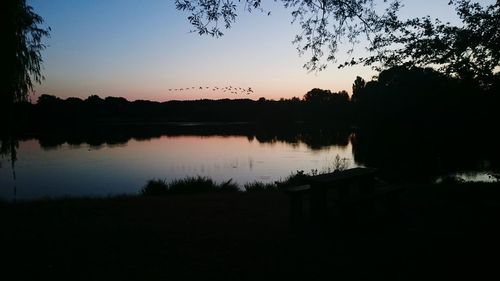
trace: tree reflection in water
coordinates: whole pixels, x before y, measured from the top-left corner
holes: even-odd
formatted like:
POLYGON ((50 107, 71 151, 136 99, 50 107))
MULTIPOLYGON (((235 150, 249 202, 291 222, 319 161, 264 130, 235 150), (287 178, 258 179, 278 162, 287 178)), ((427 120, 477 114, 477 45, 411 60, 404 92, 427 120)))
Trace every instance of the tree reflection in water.
MULTIPOLYGON (((111 125, 77 130, 61 130, 45 133, 37 137, 41 147, 47 150, 53 149, 65 143, 76 146, 86 144, 98 149, 104 145, 111 146, 124 145, 132 139, 139 140, 147 140, 164 136, 244 136, 250 141, 269 144, 284 143, 295 145, 302 143, 312 150, 319 150, 330 147, 346 148, 352 142, 352 151, 355 164, 359 165, 380 168, 381 176, 390 181, 409 181, 430 182, 440 176, 452 173, 476 171, 500 171, 500 154, 495 144, 499 142, 499 137, 479 129, 475 132, 455 130, 445 130, 391 129, 364 130, 345 127, 331 127, 320 125, 297 124, 280 126, 265 126, 253 124, 202 124, 183 126, 182 124, 170 125, 111 125)), ((2 141, 2 154, 10 154, 13 167, 16 159, 15 149, 19 143, 15 140, 2 141)))
MULTIPOLYGON (((15 163, 17 159, 17 150, 19 146, 19 142, 16 138, 9 136, 2 136, 0 139, 0 155, 2 159, 7 158, 10 162, 10 166, 12 171, 13 187, 13 198, 15 202, 17 195, 16 176, 15 163)), ((1 164, 0 168, 2 168, 1 164)))

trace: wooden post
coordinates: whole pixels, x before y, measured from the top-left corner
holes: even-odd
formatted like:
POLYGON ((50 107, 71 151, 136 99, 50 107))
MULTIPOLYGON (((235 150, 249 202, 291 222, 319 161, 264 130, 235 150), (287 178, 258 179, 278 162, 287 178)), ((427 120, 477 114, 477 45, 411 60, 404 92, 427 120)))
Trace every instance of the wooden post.
POLYGON ((327 188, 324 186, 320 184, 316 185, 313 185, 311 189, 311 219, 315 222, 320 222, 324 221, 324 220, 327 215, 327 188))
POLYGON ((300 185, 302 186, 297 186, 287 189, 286 192, 290 197, 290 206, 291 220, 292 226, 296 227, 300 225, 305 221, 304 210, 304 200, 305 194, 311 189, 310 185, 300 185))

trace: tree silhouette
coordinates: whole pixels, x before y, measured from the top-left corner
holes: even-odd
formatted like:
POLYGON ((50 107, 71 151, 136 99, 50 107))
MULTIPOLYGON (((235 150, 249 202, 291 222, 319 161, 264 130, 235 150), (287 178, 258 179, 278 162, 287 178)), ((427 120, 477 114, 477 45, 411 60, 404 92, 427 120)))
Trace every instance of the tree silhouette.
POLYGON ((366 84, 365 80, 359 76, 357 76, 353 84, 352 89, 352 94, 353 92, 352 98, 353 102, 356 102, 357 97, 360 95, 364 88, 365 88, 366 84))
POLYGON ((395 21, 390 24, 386 24, 387 30, 376 36, 370 49, 375 55, 346 63, 346 65, 360 63, 371 65, 379 63, 384 68, 401 65, 410 66, 433 66, 443 73, 469 81, 475 81, 487 89, 495 82, 495 73, 500 65, 500 1, 484 7, 477 3, 473 3, 469 0, 454 0, 449 3, 455 6, 456 11, 462 22, 460 26, 454 26, 448 23, 443 23, 438 19, 432 19, 428 17, 412 19, 404 21, 395 21))
POLYGON ((326 90, 315 88, 305 94, 303 98, 305 102, 312 103, 321 104, 319 103, 328 104, 336 104, 345 103, 349 102, 349 96, 347 92, 345 91, 341 91, 337 93, 326 90))
POLYGON ((28 91, 32 89, 34 82, 40 82, 43 78, 41 71, 42 58, 41 51, 46 47, 42 42, 43 38, 49 35, 50 28, 42 28, 43 20, 39 15, 34 12, 32 7, 26 4, 26 0, 11 0, 1 2, 1 25, 2 51, 0 52, 2 73, 0 77, 0 85, 2 85, 2 90, 0 93, 0 106, 4 113, 10 109, 13 103, 27 100, 28 95, 28 91))
MULTIPOLYGON (((411 19, 402 21, 397 16, 401 1, 373 0, 351 0, 347 1, 327 0, 278 0, 287 8, 291 9, 292 21, 298 23, 302 31, 295 37, 294 41, 300 54, 309 54, 309 59, 304 66, 307 70, 323 70, 328 63, 335 63, 340 44, 345 40, 354 47, 364 35, 369 42, 368 49, 372 55, 342 63, 339 67, 361 64, 375 66, 376 69, 381 70, 400 65, 425 67, 435 66, 442 72, 465 80, 476 81, 487 88, 491 86, 495 78, 494 73, 498 71, 500 56, 500 2, 484 7, 469 0, 451 0, 448 4, 454 6, 462 22, 458 27, 429 17, 411 19), (385 9, 376 9, 375 4, 382 4, 385 9), (376 10, 383 11, 380 15, 376 10)), ((176 0, 176 6, 178 10, 190 12, 189 21, 200 35, 206 34, 218 37, 223 35, 222 28, 229 29, 236 20, 238 3, 243 2, 245 11, 259 10, 265 12, 261 0, 228 1, 184 0, 176 0)), ((347 53, 354 51, 352 46, 347 53)))
POLYGON ((317 88, 314 88, 305 94, 303 99, 307 102, 314 103, 326 103, 330 101, 332 94, 330 90, 325 90, 317 88))
MULTIPOLYGON (((325 68, 328 62, 335 62, 339 47, 343 40, 347 40, 352 46, 348 52, 352 52, 354 45, 360 42, 360 38, 366 36, 369 40, 372 34, 383 31, 385 23, 394 21, 400 5, 400 0, 350 0, 346 1, 328 0, 279 0, 285 8, 290 9, 293 23, 298 23, 302 30, 301 34, 297 34, 293 41, 300 55, 310 53, 310 59, 303 66, 309 70, 321 70, 325 68), (382 14, 377 13, 375 9, 375 3, 381 4, 384 8, 382 14)), ((229 29, 236 20, 238 3, 243 2, 244 10, 249 12, 256 10, 270 14, 271 12, 265 11, 261 0, 227 0, 223 1, 217 0, 175 0, 177 10, 189 12, 188 20, 200 35, 208 35, 219 37, 223 35, 222 29, 229 29)))
POLYGON ((12 135, 11 129, 15 128, 25 116, 14 116, 13 111, 13 107, 15 103, 26 101, 28 97, 28 91, 32 89, 34 82, 40 82, 44 78, 41 74, 41 66, 42 60, 41 51, 46 47, 42 42, 43 37, 49 36, 50 28, 43 28, 39 27, 43 22, 42 18, 34 12, 32 7, 26 4, 26 0, 9 0, 3 1, 0 5, 0 35, 2 47, 0 53, 0 65, 1 71, 0 80, 0 84, 2 88, 0 92, 0 117, 1 122, 0 155, 7 155, 10 157, 14 181, 15 179, 15 162, 17 159, 17 141, 12 135))

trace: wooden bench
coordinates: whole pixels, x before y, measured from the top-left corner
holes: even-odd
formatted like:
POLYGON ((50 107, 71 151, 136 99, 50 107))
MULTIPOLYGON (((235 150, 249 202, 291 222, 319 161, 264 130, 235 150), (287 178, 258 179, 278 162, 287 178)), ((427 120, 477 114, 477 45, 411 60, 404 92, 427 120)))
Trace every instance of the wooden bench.
POLYGON ((353 200, 353 198, 358 198, 362 195, 373 193, 375 182, 375 177, 377 170, 372 168, 353 168, 353 169, 318 175, 310 178, 311 192, 311 219, 318 221, 323 220, 327 215, 328 203, 338 206, 347 200, 353 200))
POLYGON ((305 221, 305 212, 309 210, 311 221, 322 222, 328 217, 329 211, 335 210, 342 216, 348 217, 352 211, 352 206, 362 206, 367 210, 365 213, 371 212, 369 205, 374 205, 375 202, 387 202, 387 206, 391 209, 389 212, 396 212, 398 208, 399 196, 401 189, 396 187, 376 187, 377 183, 376 178, 377 170, 373 168, 354 168, 348 170, 314 176, 309 178, 308 184, 290 188, 285 192, 290 195, 291 214, 292 222, 305 221), (307 202, 309 209, 304 208, 307 202))

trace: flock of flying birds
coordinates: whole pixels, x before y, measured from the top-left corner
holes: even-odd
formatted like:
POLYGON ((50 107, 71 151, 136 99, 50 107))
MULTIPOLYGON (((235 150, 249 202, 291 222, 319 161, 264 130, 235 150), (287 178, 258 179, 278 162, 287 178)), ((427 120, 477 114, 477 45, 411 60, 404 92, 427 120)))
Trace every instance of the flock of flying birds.
POLYGON ((203 86, 199 86, 197 87, 177 88, 172 88, 168 89, 169 92, 178 91, 202 91, 200 90, 206 91, 221 92, 225 92, 233 94, 246 94, 248 95, 253 93, 253 91, 251 87, 245 88, 229 86, 223 87, 215 87, 203 86))

